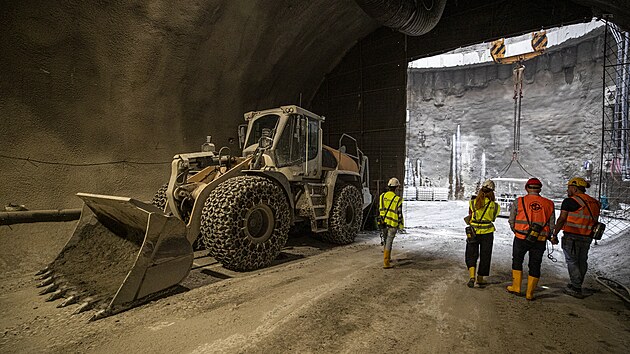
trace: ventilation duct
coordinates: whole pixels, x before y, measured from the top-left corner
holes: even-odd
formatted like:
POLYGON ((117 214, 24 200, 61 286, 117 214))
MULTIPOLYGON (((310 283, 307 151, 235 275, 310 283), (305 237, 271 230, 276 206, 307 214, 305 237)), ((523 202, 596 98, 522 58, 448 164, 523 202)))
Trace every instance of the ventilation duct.
POLYGON ((354 0, 369 16, 375 19, 383 25, 394 29, 411 36, 420 36, 432 30, 439 21, 445 8, 446 0, 354 0))

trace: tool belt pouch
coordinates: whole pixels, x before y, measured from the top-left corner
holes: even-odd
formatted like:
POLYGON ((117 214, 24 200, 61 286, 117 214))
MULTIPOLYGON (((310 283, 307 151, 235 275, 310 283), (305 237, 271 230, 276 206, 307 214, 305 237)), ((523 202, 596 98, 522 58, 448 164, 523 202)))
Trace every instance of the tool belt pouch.
POLYGON ((602 237, 606 227, 606 225, 600 222, 597 222, 592 228, 592 233, 591 235, 593 239, 597 240, 601 240, 602 237))
POLYGON ((535 242, 539 240, 539 237, 541 232, 543 228, 543 226, 534 223, 529 228, 525 239, 530 242, 535 242))
POLYGON ((477 236, 475 231, 473 227, 471 226, 469 226, 465 228, 465 230, 467 238, 467 242, 473 242, 477 241, 477 236))

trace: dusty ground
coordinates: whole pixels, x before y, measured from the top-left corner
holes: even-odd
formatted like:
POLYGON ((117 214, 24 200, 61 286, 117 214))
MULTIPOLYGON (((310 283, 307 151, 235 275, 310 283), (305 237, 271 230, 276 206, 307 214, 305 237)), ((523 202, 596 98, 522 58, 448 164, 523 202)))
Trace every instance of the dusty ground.
MULTIPOLYGON (((606 265, 605 269, 593 269, 586 285, 594 294, 580 301, 561 292, 568 279, 562 254, 556 250, 557 264, 545 259, 535 302, 508 294, 504 289, 510 277, 511 238, 506 219, 499 219, 489 286, 485 289, 465 287, 467 272, 463 263, 464 244, 462 215, 465 209, 464 202, 409 202, 406 211, 408 232, 397 237, 394 248, 395 269, 381 269, 381 252, 378 235, 372 232, 362 233, 355 244, 332 248, 313 239, 303 238, 292 239, 277 264, 264 270, 241 274, 225 270, 210 259, 198 258, 196 267, 184 284, 188 290, 105 319, 88 323, 89 313, 71 316, 75 306, 58 309, 38 296, 32 275, 59 251, 75 222, 43 225, 22 225, 0 228, 0 314, 0 353, 54 352, 59 353, 87 352, 94 353, 178 353, 375 352, 453 353, 458 352, 532 352, 587 353, 604 352, 625 353, 630 345, 630 306, 595 282, 592 276, 598 271, 627 282, 627 273, 609 273, 615 269, 602 260, 593 262, 596 267, 606 265)), ((592 252, 603 259, 615 258, 615 263, 627 269, 627 252, 614 251, 614 237, 607 237, 592 252)))

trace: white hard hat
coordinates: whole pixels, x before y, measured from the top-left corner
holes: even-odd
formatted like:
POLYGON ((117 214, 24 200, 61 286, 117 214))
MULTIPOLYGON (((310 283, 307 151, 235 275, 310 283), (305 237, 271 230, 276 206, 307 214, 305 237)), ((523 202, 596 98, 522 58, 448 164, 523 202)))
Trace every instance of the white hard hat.
POLYGON ((394 177, 388 181, 388 187, 396 187, 400 186, 400 183, 398 179, 394 177))
POLYGON ((495 185, 493 181, 491 180, 487 180, 482 184, 482 188, 486 188, 491 190, 494 191, 495 189, 495 185))

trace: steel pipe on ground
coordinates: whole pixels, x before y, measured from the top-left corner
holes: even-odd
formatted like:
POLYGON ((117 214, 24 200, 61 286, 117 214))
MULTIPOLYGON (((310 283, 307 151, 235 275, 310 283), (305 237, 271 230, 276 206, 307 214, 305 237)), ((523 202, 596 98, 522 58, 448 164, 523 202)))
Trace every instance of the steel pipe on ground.
POLYGON ((24 223, 49 222, 57 222, 79 220, 81 213, 81 209, 59 209, 57 210, 40 210, 18 211, 10 211, 0 212, 0 225, 10 225, 24 223))

